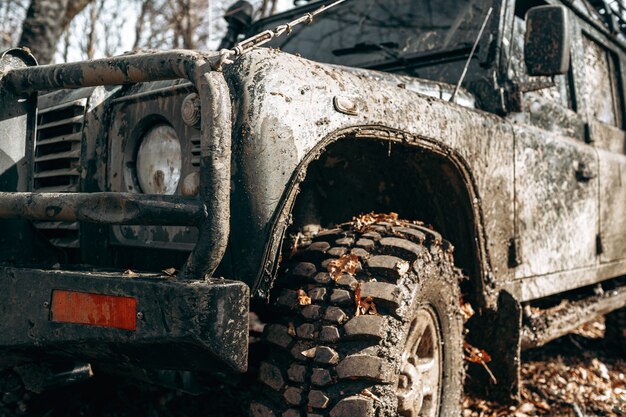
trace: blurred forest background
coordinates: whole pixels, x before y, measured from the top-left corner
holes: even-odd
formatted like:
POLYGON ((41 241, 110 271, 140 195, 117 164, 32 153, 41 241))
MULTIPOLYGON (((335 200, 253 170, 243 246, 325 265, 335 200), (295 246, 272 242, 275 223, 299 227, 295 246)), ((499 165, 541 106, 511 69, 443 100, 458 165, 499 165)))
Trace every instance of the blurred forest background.
MULTIPOLYGON (((0 51, 10 47, 25 46, 31 49, 40 64, 68 62, 114 55, 130 50, 183 48, 205 50, 215 49, 226 30, 226 22, 223 17, 227 9, 236 0, 0 0, 0 51)), ((270 15, 293 6, 294 0, 250 0, 255 9, 255 19, 270 15)))

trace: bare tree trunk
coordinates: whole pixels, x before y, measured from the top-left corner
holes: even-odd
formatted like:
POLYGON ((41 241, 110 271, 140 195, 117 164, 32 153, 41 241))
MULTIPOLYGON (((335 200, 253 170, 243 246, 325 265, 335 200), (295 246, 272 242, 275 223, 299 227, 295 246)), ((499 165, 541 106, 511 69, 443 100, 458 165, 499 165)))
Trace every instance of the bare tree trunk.
POLYGON ((63 54, 63 62, 68 62, 69 58, 70 40, 70 33, 69 31, 65 31, 64 35, 63 54))
POLYGON ((191 0, 183 0, 181 3, 182 9, 182 13, 183 19, 181 23, 181 27, 183 43, 183 47, 186 49, 191 49, 194 47, 193 42, 193 25, 191 13, 191 0))
POLYGON ((267 12, 268 4, 270 0, 263 0, 261 5, 259 9, 259 17, 265 17, 267 12))
POLYGON ((30 48, 38 60, 42 64, 46 64, 51 62, 57 47, 58 42, 64 31, 75 16, 86 7, 91 0, 31 0, 26 17, 22 26, 22 33, 18 45, 30 48))
POLYGON ((274 14, 276 10, 278 0, 263 0, 259 9, 259 18, 266 17, 274 14))
POLYGON ((86 49, 87 59, 93 59, 95 53, 96 31, 97 22, 98 14, 98 6, 97 2, 93 2, 91 6, 90 17, 90 27, 87 42, 86 49))
POLYGON ((150 8, 150 4, 151 0, 143 0, 141 4, 141 8, 140 13, 137 20, 135 28, 135 39, 132 50, 138 50, 141 43, 141 37, 144 30, 145 21, 148 17, 147 15, 150 8))
MULTIPOLYGON (((124 12, 119 8, 114 6, 111 15, 111 19, 112 25, 105 25, 104 33, 102 38, 104 41, 104 56, 112 56, 118 48, 119 49, 122 45, 122 40, 123 28, 126 22, 126 19, 119 20, 120 14, 124 12)), ((101 15, 107 5, 106 0, 98 0, 99 4, 99 12, 101 15)))

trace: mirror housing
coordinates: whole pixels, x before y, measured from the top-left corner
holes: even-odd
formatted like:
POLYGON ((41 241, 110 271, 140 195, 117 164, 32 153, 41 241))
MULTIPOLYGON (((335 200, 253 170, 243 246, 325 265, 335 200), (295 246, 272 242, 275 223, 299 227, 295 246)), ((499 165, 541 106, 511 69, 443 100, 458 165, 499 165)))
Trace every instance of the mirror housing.
POLYGON ((524 57, 528 75, 535 76, 550 76, 567 73, 570 65, 570 38, 569 21, 567 9, 562 6, 547 5, 530 8, 526 14, 526 31, 524 47, 524 57))

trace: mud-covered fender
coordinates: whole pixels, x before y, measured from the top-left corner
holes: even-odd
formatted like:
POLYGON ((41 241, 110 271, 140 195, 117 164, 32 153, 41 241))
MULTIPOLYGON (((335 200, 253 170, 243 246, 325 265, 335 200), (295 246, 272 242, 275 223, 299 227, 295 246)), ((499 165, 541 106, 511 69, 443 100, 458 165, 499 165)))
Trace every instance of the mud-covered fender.
POLYGON ((230 252, 235 275, 252 286, 257 296, 266 297, 276 271, 280 243, 289 220, 299 183, 305 178, 308 166, 330 144, 347 136, 379 139, 422 148, 446 156, 461 174, 470 195, 474 221, 474 236, 480 279, 486 292, 496 288, 495 278, 506 279, 509 273, 507 269, 507 244, 513 233, 513 136, 511 127, 502 118, 406 90, 404 86, 385 81, 385 74, 363 71, 354 71, 313 62, 273 50, 258 49, 238 59, 235 64, 224 70, 230 87, 234 110, 232 206, 230 252))

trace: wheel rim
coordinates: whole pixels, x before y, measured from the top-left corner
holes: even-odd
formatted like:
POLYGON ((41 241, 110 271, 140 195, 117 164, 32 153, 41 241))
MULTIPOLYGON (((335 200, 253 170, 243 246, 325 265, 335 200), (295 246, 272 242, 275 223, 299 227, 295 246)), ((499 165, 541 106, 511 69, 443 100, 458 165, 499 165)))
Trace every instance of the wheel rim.
POLYGON ((439 413, 441 393, 442 367, 442 354, 441 350, 442 342, 441 330, 434 310, 429 306, 424 306, 419 308, 415 317, 410 326, 402 360, 402 366, 398 386, 398 410, 400 415, 404 417, 437 417, 439 413))

